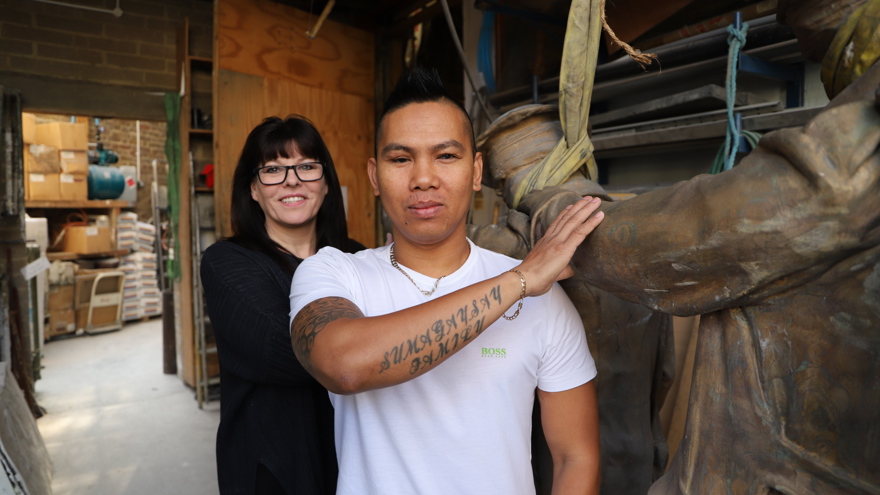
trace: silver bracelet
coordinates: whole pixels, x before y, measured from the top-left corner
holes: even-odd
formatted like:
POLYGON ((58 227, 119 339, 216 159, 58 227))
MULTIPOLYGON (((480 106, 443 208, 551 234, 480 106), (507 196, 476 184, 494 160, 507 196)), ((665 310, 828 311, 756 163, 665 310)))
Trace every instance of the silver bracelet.
POLYGON ((525 296, 526 292, 526 281, 524 275, 518 270, 515 268, 510 270, 510 272, 513 272, 519 275, 521 283, 521 291, 519 299, 517 304, 517 308, 512 316, 507 316, 505 311, 502 315, 505 319, 510 321, 517 318, 523 305, 523 300, 525 296))

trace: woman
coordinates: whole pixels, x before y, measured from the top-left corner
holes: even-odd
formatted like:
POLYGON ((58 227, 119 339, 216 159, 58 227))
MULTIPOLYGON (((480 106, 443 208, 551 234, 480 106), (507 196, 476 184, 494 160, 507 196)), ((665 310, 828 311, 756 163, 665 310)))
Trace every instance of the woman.
POLYGON ((219 487, 222 494, 335 494, 337 469, 333 437, 333 410, 326 391, 301 367, 292 350, 289 334, 289 293, 292 276, 299 263, 322 247, 332 246, 351 253, 365 248, 348 237, 340 184, 330 154, 315 127, 303 117, 291 116, 285 119, 269 117, 249 134, 234 174, 231 213, 233 236, 211 246, 202 257, 201 277, 217 344, 221 373, 221 417, 216 446, 219 487))

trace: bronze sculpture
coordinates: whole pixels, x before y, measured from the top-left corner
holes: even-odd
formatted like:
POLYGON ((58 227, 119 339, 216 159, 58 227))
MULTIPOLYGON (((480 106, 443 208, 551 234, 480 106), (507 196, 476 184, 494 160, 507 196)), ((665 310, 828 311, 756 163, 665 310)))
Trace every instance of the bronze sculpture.
MULTIPOLYGON (((735 169, 716 176, 703 176, 623 202, 605 204, 606 219, 579 250, 574 261, 576 277, 566 284, 586 318, 601 307, 597 288, 664 314, 702 315, 686 434, 669 470, 648 493, 880 493, 880 147, 880 66, 875 64, 850 85, 836 85, 834 92, 846 87, 821 114, 803 128, 772 132, 735 169)), ((518 246, 538 237, 559 210, 585 193, 596 194, 596 185, 577 173, 560 185, 520 194, 519 212, 513 212, 507 226, 475 230, 474 236, 491 246, 504 238, 518 246)), ((506 163, 492 162, 492 173, 510 199, 518 196, 512 189, 533 164, 506 163)), ((799 39, 811 41, 811 53, 824 53, 814 34, 829 28, 812 18, 814 24, 795 28, 799 39)), ((816 1, 780 3, 780 16, 799 22, 798 9, 815 8, 816 1)), ((663 383, 662 359, 649 366, 651 383, 663 383)), ((600 403, 615 401, 617 390, 602 390, 600 381, 600 403)), ((867 3, 859 12, 876 15, 877 0, 867 3)), ((529 121, 514 124, 528 132, 529 121)), ((524 248, 500 248, 512 254, 524 248)), ((619 493, 605 484, 605 493, 619 493)), ((599 336, 590 334, 591 348, 599 336)), ((626 427, 616 428, 625 437, 626 427)))

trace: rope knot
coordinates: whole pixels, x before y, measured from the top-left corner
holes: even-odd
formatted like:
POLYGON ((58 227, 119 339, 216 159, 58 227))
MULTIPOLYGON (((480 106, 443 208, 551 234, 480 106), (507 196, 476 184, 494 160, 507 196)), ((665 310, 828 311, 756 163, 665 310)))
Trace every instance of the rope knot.
POLYGON ((728 44, 733 44, 735 41, 742 45, 746 43, 746 34, 749 28, 748 23, 743 22, 739 30, 733 25, 728 25, 727 30, 729 34, 728 39, 728 44))

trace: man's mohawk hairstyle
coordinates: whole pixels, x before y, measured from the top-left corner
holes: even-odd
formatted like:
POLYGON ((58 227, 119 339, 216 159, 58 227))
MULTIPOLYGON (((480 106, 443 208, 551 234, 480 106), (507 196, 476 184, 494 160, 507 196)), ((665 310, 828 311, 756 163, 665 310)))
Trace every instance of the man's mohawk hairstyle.
POLYGON ((462 113, 470 140, 472 151, 476 151, 473 133, 473 125, 469 115, 463 106, 448 93, 437 70, 433 68, 425 68, 417 66, 406 71, 398 80, 393 90, 386 100, 383 110, 376 127, 376 134, 375 145, 378 146, 379 138, 385 116, 394 111, 412 104, 432 102, 447 102, 458 108, 462 113))
POLYGON ((414 67, 403 74, 397 82, 394 89, 387 99, 383 111, 383 116, 398 109, 413 103, 421 103, 437 101, 445 99, 455 102, 453 98, 448 94, 436 69, 429 68, 414 67))

